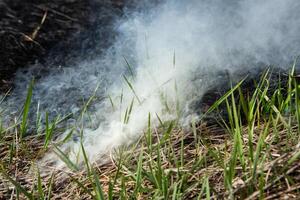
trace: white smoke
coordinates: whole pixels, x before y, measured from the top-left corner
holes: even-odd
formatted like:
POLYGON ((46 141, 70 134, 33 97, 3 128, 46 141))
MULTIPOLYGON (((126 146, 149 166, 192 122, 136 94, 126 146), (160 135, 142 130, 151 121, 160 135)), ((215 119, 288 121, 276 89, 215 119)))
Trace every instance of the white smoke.
MULTIPOLYGON (((287 67, 300 52, 300 0, 234 0, 230 1, 218 0, 169 0, 150 9, 148 7, 141 11, 126 13, 126 18, 116 23, 119 34, 117 41, 101 58, 92 61, 80 63, 75 67, 68 68, 65 72, 44 78, 39 81, 40 87, 53 90, 62 95, 66 88, 78 87, 83 94, 73 94, 75 99, 78 95, 85 96, 88 89, 89 95, 99 81, 103 86, 100 95, 111 97, 113 104, 107 99, 95 105, 95 115, 99 117, 99 127, 93 130, 83 129, 83 144, 90 160, 95 161, 115 147, 132 143, 142 134, 147 125, 148 115, 150 115, 154 126, 158 124, 157 115, 164 121, 174 119, 178 117, 183 121, 196 113, 188 106, 194 101, 199 100, 209 87, 221 83, 225 77, 219 77, 219 72, 227 70, 232 73, 240 70, 245 74, 254 70, 261 66, 272 65, 287 67), (130 68, 126 70, 124 57, 128 60, 135 75, 131 77, 130 68), (131 113, 128 122, 124 123, 125 113, 131 113), (80 81, 80 73, 87 73, 84 79, 80 81), (128 112, 132 103, 132 111, 128 112), (75 82, 71 81, 75 77, 75 82)), ((61 147, 70 157, 74 161, 82 162, 80 142, 71 141, 61 147)), ((55 158, 50 155, 44 159, 48 161, 55 158)))

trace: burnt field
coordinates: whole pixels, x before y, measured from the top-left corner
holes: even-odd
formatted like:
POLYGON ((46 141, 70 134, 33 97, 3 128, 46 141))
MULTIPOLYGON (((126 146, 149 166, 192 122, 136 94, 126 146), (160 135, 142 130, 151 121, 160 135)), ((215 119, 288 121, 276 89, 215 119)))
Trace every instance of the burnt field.
POLYGON ((228 0, 73 0, 0 0, 0 199, 92 199, 99 200, 110 199, 247 199, 300 199, 300 62, 300 0, 228 0))
MULTIPOLYGON (((94 48, 96 42, 99 42, 108 44, 108 33, 95 33, 95 27, 100 26, 109 28, 114 18, 121 15, 123 3, 123 1, 96 1, 74 0, 35 1, 29 1, 15 0, 17 1, 2 0, 0 3, 0 88, 3 93, 13 86, 13 79, 18 68, 25 68, 36 62, 39 62, 45 65, 62 65, 69 60, 66 56, 75 57, 79 50, 94 48), (50 62, 45 61, 47 56, 56 57, 50 62)), ((90 53, 86 52, 88 57, 90 53)))

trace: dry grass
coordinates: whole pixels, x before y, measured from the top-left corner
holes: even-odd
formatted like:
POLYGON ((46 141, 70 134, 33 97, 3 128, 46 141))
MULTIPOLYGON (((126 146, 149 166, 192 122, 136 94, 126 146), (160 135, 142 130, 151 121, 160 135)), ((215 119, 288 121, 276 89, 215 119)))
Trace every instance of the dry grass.
MULTIPOLYGON (((181 128, 176 121, 162 122, 159 127, 152 127, 150 116, 148 127, 136 143, 126 147, 120 147, 95 163, 90 164, 87 158, 78 171, 65 168, 64 170, 43 169, 41 174, 36 167, 36 163, 47 151, 51 151, 54 146, 49 141, 52 137, 52 129, 50 124, 44 135, 22 137, 19 126, 15 126, 7 134, 2 131, 0 147, 0 198, 5 199, 111 199, 276 199, 297 199, 300 194, 300 137, 299 133, 300 111, 299 84, 293 78, 293 69, 286 83, 280 83, 277 89, 270 90, 267 71, 263 76, 252 95, 246 96, 241 92, 240 83, 212 105, 208 111, 217 113, 220 106, 227 111, 226 120, 218 117, 218 123, 211 123, 202 118, 196 126, 193 122, 188 130, 181 128), (45 143, 49 144, 49 149, 45 148, 45 143)), ((21 126, 25 132, 27 122, 23 120, 21 126)), ((24 106, 29 109, 28 100, 24 106)))
MULTIPOLYGON (((181 198, 186 199, 196 198, 200 194, 202 186, 201 180, 205 177, 209 177, 209 183, 211 191, 211 198, 216 199, 229 198, 229 194, 224 185, 224 168, 221 167, 215 154, 219 153, 222 160, 226 163, 230 158, 233 144, 229 134, 224 130, 216 126, 207 126, 204 122, 197 127, 197 131, 196 140, 193 132, 180 129, 174 129, 171 133, 169 141, 175 157, 179 159, 183 152, 184 164, 178 168, 169 156, 170 145, 161 145, 160 149, 162 170, 174 180, 178 179, 178 171, 186 176, 185 179, 187 187, 181 198), (200 162, 203 158, 203 164, 195 168, 196 162, 200 162), (184 145, 183 150, 181 146, 182 141, 184 145), (201 144, 196 141, 201 139, 201 144)), ((265 141, 269 148, 263 154, 267 156, 264 162, 260 167, 259 174, 264 174, 264 186, 261 192, 258 186, 253 188, 252 193, 249 193, 249 187, 253 184, 251 179, 245 179, 245 177, 249 177, 251 172, 251 166, 247 166, 244 171, 240 165, 236 167, 237 174, 232 184, 235 198, 240 199, 256 199, 260 196, 264 196, 265 199, 292 198, 296 198, 299 194, 300 184, 300 166, 299 162, 295 162, 289 166, 287 166, 288 161, 300 151, 300 146, 290 140, 290 133, 284 129, 279 132, 277 143, 275 138, 275 134, 271 131, 265 141)), ((5 137, 4 141, 1 145, 1 165, 9 175, 19 182, 22 186, 30 191, 35 191, 37 180, 36 174, 29 173, 32 165, 44 152, 44 141, 42 137, 28 137, 23 141, 12 156, 8 146, 14 141, 14 137, 5 137), (14 158, 10 161, 11 156, 14 158)), ((121 153, 124 160, 121 168, 118 172, 118 154, 109 162, 99 166, 94 166, 99 176, 102 185, 103 193, 108 194, 110 181, 114 179, 117 172, 119 177, 130 177, 132 172, 136 171, 140 152, 148 152, 145 136, 143 137, 138 146, 127 148, 121 153)), ((84 191, 74 180, 78 180, 86 188, 92 190, 92 185, 88 178, 85 169, 81 171, 67 174, 62 171, 53 172, 51 199, 89 199, 92 197, 84 191)), ((133 192, 135 185, 134 178, 123 183, 118 179, 113 189, 115 194, 124 193, 130 196, 133 192), (125 188, 127 191, 121 191, 125 188)), ((8 180, 1 175, 0 188, 1 198, 10 198, 16 195, 15 188, 8 180)), ((149 170, 149 162, 158 160, 156 152, 152 152, 152 154, 146 154, 149 159, 143 160, 142 167, 145 171, 149 170)), ((141 182, 141 186, 150 190, 154 190, 155 186, 149 180, 145 179, 141 182)), ((256 127, 256 134, 253 141, 256 145, 258 140, 258 135, 264 128, 264 124, 256 127)), ((159 145, 161 136, 157 131, 153 136, 153 146, 159 145)), ((151 198, 152 192, 142 192, 136 199, 146 199, 151 198)), ((43 184, 45 192, 48 190, 50 176, 48 175, 43 178, 43 184)), ((243 140, 247 143, 247 128, 244 128, 243 140)), ((297 127, 293 127, 292 134, 297 134, 297 127)), ((246 146, 243 150, 246 156, 249 150, 246 146)))

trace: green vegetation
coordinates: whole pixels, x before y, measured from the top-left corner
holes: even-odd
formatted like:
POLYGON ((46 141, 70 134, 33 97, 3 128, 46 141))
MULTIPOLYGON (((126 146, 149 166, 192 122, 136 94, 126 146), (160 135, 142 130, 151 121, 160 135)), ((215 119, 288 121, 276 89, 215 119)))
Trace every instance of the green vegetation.
MULTIPOLYGON (((57 119, 51 123, 47 120, 44 135, 26 136, 27 118, 32 90, 32 84, 29 88, 27 99, 24 108, 22 121, 7 129, 1 128, 0 141, 0 198, 33 199, 170 199, 260 199, 296 198, 300 194, 300 86, 294 75, 295 63, 285 81, 281 81, 275 86, 270 84, 270 74, 269 69, 264 73, 252 92, 243 92, 243 83, 244 79, 237 84, 221 98, 213 104, 197 123, 192 121, 190 130, 186 130, 177 125, 177 120, 164 122, 157 116, 160 123, 160 127, 154 127, 149 113, 148 127, 136 143, 130 146, 117 148, 109 158, 107 163, 99 165, 90 163, 81 142, 81 148, 84 158, 84 164, 81 168, 73 163, 60 148, 58 144, 51 143, 51 139, 55 134, 57 119), (39 169, 34 170, 35 162, 42 157, 48 148, 53 149, 69 169, 64 171, 52 171, 47 174, 42 174, 39 169), (205 121, 207 115, 212 114, 217 115, 220 108, 226 110, 226 117, 218 116, 218 123, 211 125, 205 121)), ((125 114, 124 123, 129 121, 132 103, 125 114)), ((132 85, 124 75, 126 82, 140 103, 132 85)), ((110 104, 115 108, 112 99, 109 95, 110 104)), ((69 138, 73 131, 65 137, 69 138)))

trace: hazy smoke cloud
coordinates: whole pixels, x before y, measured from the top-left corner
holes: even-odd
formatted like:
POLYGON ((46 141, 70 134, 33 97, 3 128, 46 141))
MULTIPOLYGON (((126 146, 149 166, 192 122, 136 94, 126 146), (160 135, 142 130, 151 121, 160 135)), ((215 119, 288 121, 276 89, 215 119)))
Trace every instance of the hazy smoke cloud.
MULTIPOLYGON (((135 12, 127 12, 124 18, 115 23, 118 36, 114 44, 100 58, 90 61, 85 61, 64 69, 59 73, 53 73, 39 80, 36 86, 35 97, 47 108, 56 109, 60 112, 75 111, 80 110, 77 103, 82 96, 85 100, 91 94, 98 83, 101 85, 97 97, 105 97, 110 96, 113 102, 113 107, 108 98, 100 101, 94 105, 94 115, 99 127, 93 130, 84 129, 83 144, 92 162, 114 147, 132 142, 140 135, 147 124, 149 113, 155 126, 157 115, 163 120, 175 119, 180 114, 182 121, 195 113, 190 109, 189 104, 201 97, 211 85, 220 84, 220 72, 227 70, 233 73, 240 70, 244 73, 255 71, 259 67, 270 65, 276 65, 284 68, 288 67, 290 62, 299 54, 300 46, 300 0, 234 0, 230 1, 216 0, 192 0, 186 1, 170 0, 155 6, 148 6, 135 12), (124 57, 128 60, 135 75, 131 75, 130 69, 126 65, 124 57), (128 122, 124 123, 125 114, 129 112, 133 104, 128 122), (126 80, 133 86, 132 90, 126 80)), ((80 146, 79 142, 72 141, 62 147, 75 161, 78 156, 80 146)), ((50 156, 46 160, 55 159, 50 156)))

